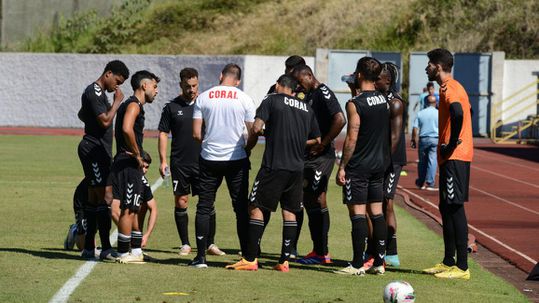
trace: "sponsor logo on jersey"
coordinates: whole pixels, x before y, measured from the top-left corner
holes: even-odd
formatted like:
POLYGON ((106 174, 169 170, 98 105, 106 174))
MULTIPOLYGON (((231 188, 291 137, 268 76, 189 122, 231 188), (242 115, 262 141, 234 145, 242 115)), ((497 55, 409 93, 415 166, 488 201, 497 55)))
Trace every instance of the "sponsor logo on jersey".
POLYGON ((237 91, 219 90, 209 91, 209 98, 212 99, 218 99, 216 98, 223 99, 237 99, 237 91))
POLYGON ((367 103, 369 106, 373 106, 381 104, 387 103, 385 98, 382 96, 370 96, 372 97, 367 97, 367 103))
POLYGON ((284 97, 284 102, 285 104, 298 109, 308 112, 307 106, 305 103, 294 98, 292 98, 284 97))

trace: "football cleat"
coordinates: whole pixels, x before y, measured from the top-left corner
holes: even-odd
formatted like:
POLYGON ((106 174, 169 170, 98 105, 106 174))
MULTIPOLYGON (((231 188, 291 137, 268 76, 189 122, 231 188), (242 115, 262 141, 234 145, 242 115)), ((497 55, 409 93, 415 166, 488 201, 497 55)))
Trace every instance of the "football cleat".
POLYGON ((348 266, 342 269, 333 272, 337 274, 348 275, 352 275, 363 276, 365 275, 365 271, 363 267, 359 268, 355 268, 350 263, 348 266))
POLYGON ((435 274, 434 276, 438 278, 453 279, 458 279, 469 280, 471 276, 468 268, 466 271, 462 270, 456 266, 452 266, 449 270, 435 274))
POLYGON ((76 239, 77 233, 77 224, 73 224, 69 226, 68 232, 66 238, 64 242, 64 249, 67 250, 72 250, 74 247, 76 239))
POLYGON ((365 259, 364 263, 362 267, 363 268, 367 271, 371 268, 373 267, 374 263, 374 257, 367 255, 367 257, 365 259))
POLYGON ((206 262, 205 257, 200 257, 196 256, 192 261, 188 263, 188 266, 196 268, 207 268, 208 266, 206 262))
POLYGON ((386 266, 391 267, 399 267, 400 265, 400 261, 398 255, 386 255, 385 258, 385 262, 386 266))
POLYGON ((105 260, 112 261, 116 261, 118 257, 118 254, 111 248, 104 251, 101 251, 99 255, 100 260, 107 261, 105 260))
POLYGON ((385 269, 384 265, 379 265, 381 266, 373 266, 366 270, 364 270, 370 274, 381 275, 383 275, 385 273, 385 269))
POLYGON ((121 256, 116 259, 116 262, 123 264, 134 263, 140 263, 138 264, 144 263, 144 259, 143 254, 138 255, 134 255, 130 253, 128 253, 121 256))
POLYGON ((448 266, 442 263, 439 263, 434 266, 430 268, 424 269, 423 272, 429 274, 435 274, 447 271, 451 269, 451 266, 448 266))
POLYGON ((284 261, 282 264, 280 263, 274 266, 274 270, 280 271, 283 272, 289 272, 289 263, 288 261, 284 261))
POLYGON ((187 244, 183 244, 185 245, 182 245, 180 249, 179 254, 180 255, 184 256, 189 255, 190 251, 191 253, 192 248, 187 244))
POLYGON ((331 259, 330 254, 324 255, 325 256, 319 255, 317 255, 316 252, 312 251, 309 254, 302 258, 296 261, 297 262, 301 264, 330 264, 332 263, 331 259))
POLYGON ((219 256, 226 255, 226 253, 221 250, 220 250, 218 246, 214 244, 212 244, 208 247, 207 252, 208 255, 212 255, 219 256))
POLYGON ((247 259, 242 258, 242 259, 234 264, 228 265, 224 267, 227 269, 236 270, 240 270, 257 271, 258 269, 258 262, 256 258, 255 259, 255 260, 251 262, 246 260, 247 259))

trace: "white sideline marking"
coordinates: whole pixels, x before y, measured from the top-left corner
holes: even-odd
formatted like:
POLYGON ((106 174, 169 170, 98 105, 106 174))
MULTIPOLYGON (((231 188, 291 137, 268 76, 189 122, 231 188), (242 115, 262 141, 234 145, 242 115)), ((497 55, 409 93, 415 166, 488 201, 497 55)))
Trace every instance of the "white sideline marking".
MULTIPOLYGON (((501 160, 501 162, 511 165, 514 165, 522 167, 528 169, 536 171, 539 171, 539 169, 534 167, 530 167, 529 165, 526 165, 514 162, 515 161, 501 160)), ((493 153, 485 151, 478 149, 474 149, 474 156, 477 155, 481 157, 491 158, 492 154, 493 153), (477 153, 477 151, 480 151, 480 153, 477 153)), ((521 160, 523 159, 519 159, 517 160, 521 160)), ((522 160, 525 161, 527 160, 522 160)))
MULTIPOLYGON (((93 269, 99 262, 92 260, 84 263, 77 271, 62 287, 51 299, 48 303, 60 303, 67 302, 70 296, 86 277, 90 274, 93 269)), ((111 245, 115 245, 118 235, 117 229, 115 229, 111 235, 109 239, 110 239, 111 245)), ((151 187, 152 192, 161 186, 163 182, 163 178, 159 178, 151 187)))
MULTIPOLYGON (((530 262, 535 266, 537 263, 537 261, 523 253, 513 248, 490 235, 482 231, 470 224, 468 224, 468 227, 473 230, 491 240, 495 242, 503 247, 520 256, 530 262)), ((438 209, 438 206, 435 205, 428 200, 406 189, 399 185, 399 189, 421 200, 435 208, 438 209)))
POLYGON ((524 181, 514 178, 503 175, 483 168, 478 167, 475 165, 470 166, 474 169, 475 169, 489 173, 497 176, 500 177, 517 182, 530 186, 537 188, 539 188, 539 185, 534 184, 524 181))
POLYGON ((511 205, 522 209, 526 211, 530 212, 534 214, 539 215, 539 212, 535 211, 531 209, 520 205, 503 198, 498 196, 479 189, 472 186, 470 186, 470 188, 486 195, 490 196, 503 202, 507 203, 511 205))

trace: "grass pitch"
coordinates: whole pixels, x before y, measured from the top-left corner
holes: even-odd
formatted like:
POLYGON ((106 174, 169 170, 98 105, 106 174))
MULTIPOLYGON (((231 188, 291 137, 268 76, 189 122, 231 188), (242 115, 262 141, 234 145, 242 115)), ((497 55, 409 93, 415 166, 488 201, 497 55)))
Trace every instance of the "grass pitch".
MULTIPOLYGON (((399 245, 399 254, 402 266, 401 271, 390 271, 382 276, 349 277, 333 274, 332 270, 343 267, 351 257, 350 224, 345 206, 341 202, 341 190, 331 181, 328 197, 332 223, 330 233, 330 248, 335 264, 328 266, 308 266, 292 264, 289 274, 270 270, 279 257, 282 219, 278 213, 274 214, 262 241, 263 257, 259 260, 262 267, 258 272, 237 272, 224 270, 224 266, 237 260, 238 243, 236 238, 234 217, 226 187, 222 185, 217 198, 217 228, 216 243, 228 253, 225 257, 208 256, 209 268, 205 270, 188 268, 186 264, 194 256, 181 257, 177 254, 179 242, 174 223, 172 189, 161 187, 154 193, 159 205, 158 223, 146 250, 157 262, 142 265, 99 263, 69 298, 70 302, 300 302, 381 302, 383 288, 390 281, 400 279, 410 282, 416 291, 417 302, 527 302, 526 298, 508 283, 488 272, 470 259, 471 280, 467 282, 439 280, 431 276, 420 274, 419 270, 437 263, 443 254, 443 240, 402 209, 397 208, 399 245)), ((76 152, 79 137, 0 136, 0 176, 1 215, 0 226, 0 302, 41 302, 50 300, 53 296, 84 262, 78 258, 79 252, 62 250, 68 226, 73 222, 72 192, 82 177, 82 171, 76 152)), ((312 247, 306 223, 298 246, 300 254, 307 254, 312 247)), ((255 177, 264 146, 258 146, 253 153, 251 179, 255 177)), ((197 198, 190 200, 190 237, 194 246, 194 214, 197 198)), ((155 139, 146 139, 145 146, 157 163, 157 144, 155 139)), ((148 177, 152 183, 158 178, 157 164, 153 163, 148 177)))

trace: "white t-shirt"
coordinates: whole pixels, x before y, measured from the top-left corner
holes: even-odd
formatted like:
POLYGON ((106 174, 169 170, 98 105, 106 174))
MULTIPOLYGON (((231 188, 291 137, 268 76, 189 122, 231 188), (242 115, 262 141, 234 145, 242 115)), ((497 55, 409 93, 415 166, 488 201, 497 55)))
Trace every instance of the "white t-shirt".
POLYGON ((203 136, 201 155, 203 159, 213 161, 227 161, 243 159, 247 157, 244 147, 246 143, 243 135, 245 127, 245 122, 254 122, 256 108, 252 98, 236 87, 228 86, 216 86, 199 95, 195 104, 193 119, 203 119, 205 126, 205 132, 203 136))

